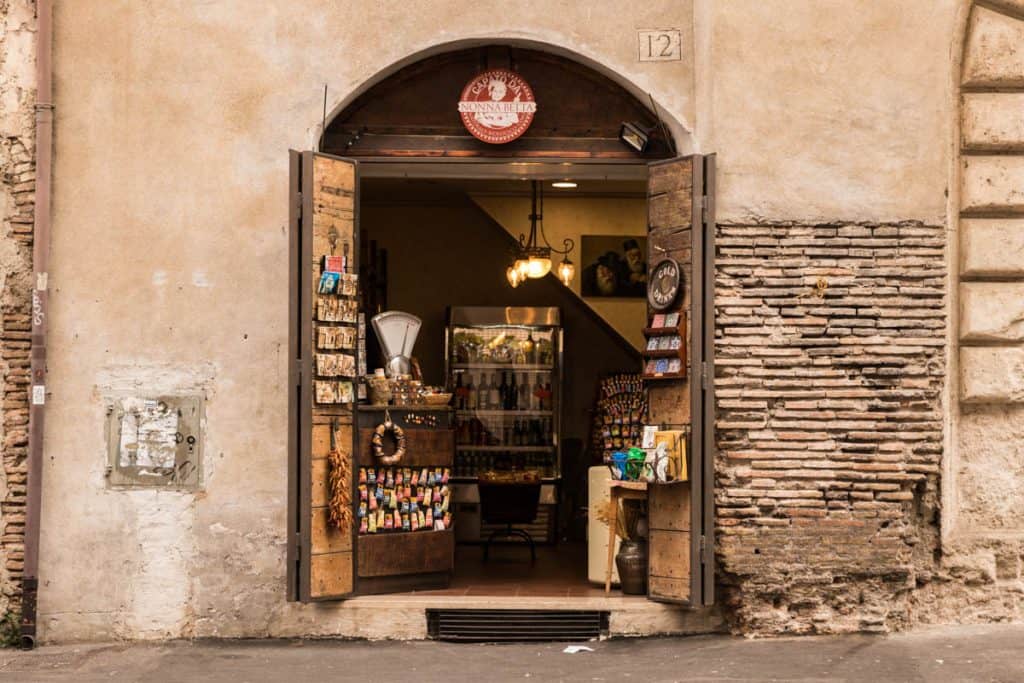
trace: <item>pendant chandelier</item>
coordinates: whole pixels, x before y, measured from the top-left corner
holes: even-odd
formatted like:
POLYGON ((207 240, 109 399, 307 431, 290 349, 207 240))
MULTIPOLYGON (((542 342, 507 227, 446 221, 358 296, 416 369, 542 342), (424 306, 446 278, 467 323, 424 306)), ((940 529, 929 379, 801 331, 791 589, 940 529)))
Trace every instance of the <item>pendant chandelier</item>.
POLYGON ((532 207, 530 217, 530 231, 528 236, 521 234, 519 237, 515 260, 506 270, 506 276, 509 283, 513 288, 517 287, 528 279, 536 279, 544 277, 552 270, 552 252, 563 256, 555 272, 565 286, 569 286, 575 274, 575 266, 568 257, 575 245, 574 240, 566 237, 563 241, 563 249, 559 250, 551 246, 546 237, 543 226, 543 187, 536 179, 532 183, 532 207), (538 237, 542 240, 543 244, 538 243, 538 237))

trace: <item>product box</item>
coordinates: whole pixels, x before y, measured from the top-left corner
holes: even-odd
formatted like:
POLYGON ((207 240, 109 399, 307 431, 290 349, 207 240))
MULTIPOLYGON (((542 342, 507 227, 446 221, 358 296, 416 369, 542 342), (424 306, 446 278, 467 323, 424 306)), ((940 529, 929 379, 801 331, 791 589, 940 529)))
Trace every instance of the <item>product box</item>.
POLYGON ((664 470, 667 475, 667 479, 671 481, 684 481, 688 480, 686 449, 686 432, 681 430, 666 430, 654 432, 654 444, 656 459, 656 469, 661 470, 660 464, 657 460, 666 457, 668 461, 664 470))

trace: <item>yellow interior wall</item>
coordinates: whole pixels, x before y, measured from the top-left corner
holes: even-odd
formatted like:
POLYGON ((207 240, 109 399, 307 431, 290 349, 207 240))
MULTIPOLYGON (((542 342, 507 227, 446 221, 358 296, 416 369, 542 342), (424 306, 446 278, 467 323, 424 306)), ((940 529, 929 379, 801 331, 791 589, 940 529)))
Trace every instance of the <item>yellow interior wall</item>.
MULTIPOLYGON (((575 248, 569 259, 576 265, 576 274, 570 288, 579 296, 581 292, 581 273, 586 264, 582 262, 582 235, 616 235, 638 237, 646 235, 646 202, 640 198, 558 197, 553 190, 546 190, 544 201, 544 230, 550 245, 561 249, 564 237, 575 240, 575 248)), ((645 342, 642 330, 646 323, 646 302, 642 298, 605 300, 598 298, 583 298, 586 303, 637 349, 643 349, 645 342)), ((471 198, 514 237, 529 233, 531 198, 474 194, 471 198)), ((555 268, 561 259, 559 255, 552 255, 555 268)))

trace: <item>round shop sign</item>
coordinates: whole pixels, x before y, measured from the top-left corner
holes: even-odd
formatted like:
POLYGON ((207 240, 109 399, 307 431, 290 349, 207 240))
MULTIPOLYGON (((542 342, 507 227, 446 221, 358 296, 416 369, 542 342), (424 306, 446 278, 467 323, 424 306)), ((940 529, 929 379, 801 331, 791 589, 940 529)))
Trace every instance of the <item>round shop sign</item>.
POLYGON ((531 87, 517 73, 504 69, 492 69, 477 75, 465 86, 458 103, 458 110, 465 127, 476 138, 489 144, 505 144, 518 138, 531 126, 537 106, 531 87))

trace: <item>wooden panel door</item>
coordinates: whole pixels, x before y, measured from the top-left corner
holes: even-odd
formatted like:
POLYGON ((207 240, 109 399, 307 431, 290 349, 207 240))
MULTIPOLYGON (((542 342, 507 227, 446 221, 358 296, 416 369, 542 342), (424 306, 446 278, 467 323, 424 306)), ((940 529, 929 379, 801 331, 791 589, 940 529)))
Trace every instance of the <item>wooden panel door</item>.
POLYGON ((345 272, 355 274, 356 237, 358 233, 358 170, 356 162, 317 153, 291 151, 290 156, 290 273, 291 277, 289 442, 288 599, 306 602, 341 598, 353 593, 355 586, 355 528, 351 523, 343 528, 329 522, 329 456, 332 446, 342 454, 342 485, 354 491, 352 454, 358 342, 324 351, 322 329, 348 328, 350 338, 356 338, 358 302, 354 291, 325 294, 318 291, 324 256, 341 256, 347 260, 345 272), (350 356, 353 364, 351 373, 325 372, 321 364, 326 356, 350 356))
POLYGON ((713 522, 713 447, 713 385, 710 362, 713 355, 713 281, 713 247, 709 248, 709 200, 706 194, 708 171, 713 169, 713 157, 694 155, 651 164, 648 183, 648 262, 652 267, 663 258, 673 258, 680 266, 684 288, 675 308, 687 322, 689 332, 684 336, 688 366, 685 378, 653 381, 648 384, 651 423, 670 429, 689 430, 687 446, 689 482, 650 487, 648 499, 649 543, 648 594, 651 599, 699 606, 710 604, 713 599, 713 556, 710 532, 713 522), (710 419, 707 412, 709 400, 712 404, 710 419))

